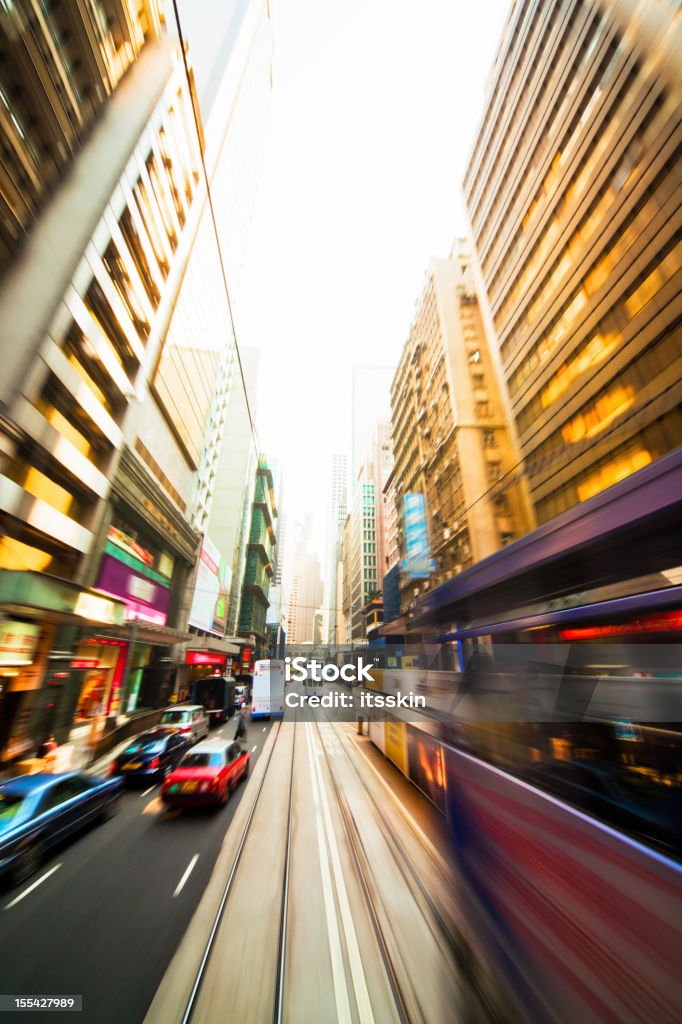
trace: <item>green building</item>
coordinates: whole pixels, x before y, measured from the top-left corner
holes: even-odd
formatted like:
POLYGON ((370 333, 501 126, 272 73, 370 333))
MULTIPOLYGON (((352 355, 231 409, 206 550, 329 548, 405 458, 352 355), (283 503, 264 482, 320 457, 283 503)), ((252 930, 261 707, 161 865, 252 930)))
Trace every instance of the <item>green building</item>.
POLYGON ((272 474, 265 457, 261 455, 257 469, 254 496, 251 508, 251 520, 238 624, 239 636, 255 637, 256 657, 267 656, 266 629, 266 613, 269 606, 269 591, 273 573, 272 559, 276 541, 275 522, 278 514, 275 504, 272 474))

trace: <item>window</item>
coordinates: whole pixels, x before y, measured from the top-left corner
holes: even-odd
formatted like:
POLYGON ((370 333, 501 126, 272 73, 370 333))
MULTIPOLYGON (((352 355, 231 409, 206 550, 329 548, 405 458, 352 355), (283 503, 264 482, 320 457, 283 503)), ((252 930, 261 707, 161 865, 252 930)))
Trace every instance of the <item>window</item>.
POLYGON ((486 418, 490 418, 490 404, 486 401, 479 401, 475 403, 475 409, 476 417, 480 419, 486 418))
POLYGON ((489 448, 496 448, 496 436, 494 431, 490 430, 483 431, 483 441, 484 447, 489 448))
POLYGON ((495 496, 494 502, 497 515, 506 516, 510 514, 510 507, 509 500, 506 494, 499 494, 495 496))
POLYGON ((489 482, 494 482, 498 480, 501 474, 501 463, 498 461, 492 461, 487 463, 488 476, 489 482))
POLYGON ((474 373, 472 376, 473 384, 474 388, 481 388, 485 387, 485 376, 481 373, 474 373))

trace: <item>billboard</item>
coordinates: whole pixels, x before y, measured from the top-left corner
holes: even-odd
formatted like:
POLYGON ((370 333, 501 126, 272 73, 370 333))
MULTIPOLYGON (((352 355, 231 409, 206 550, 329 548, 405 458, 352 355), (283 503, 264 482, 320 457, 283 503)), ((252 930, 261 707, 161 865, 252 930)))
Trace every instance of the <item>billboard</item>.
POLYGON ((169 584, 159 583, 161 577, 155 574, 157 578, 153 580, 146 575, 110 554, 104 554, 102 561, 96 588, 112 596, 124 600, 126 607, 125 616, 128 621, 136 619, 150 622, 162 626, 166 624, 170 595, 169 584))
POLYGON ((406 556, 401 565, 403 572, 412 579, 427 578, 435 571, 435 562, 430 556, 424 495, 420 492, 409 492, 404 495, 404 505, 403 509, 406 556))
POLYGON ((190 625, 222 637, 225 633, 231 578, 231 572, 216 546, 205 536, 203 543, 196 577, 194 593, 189 620, 190 625))

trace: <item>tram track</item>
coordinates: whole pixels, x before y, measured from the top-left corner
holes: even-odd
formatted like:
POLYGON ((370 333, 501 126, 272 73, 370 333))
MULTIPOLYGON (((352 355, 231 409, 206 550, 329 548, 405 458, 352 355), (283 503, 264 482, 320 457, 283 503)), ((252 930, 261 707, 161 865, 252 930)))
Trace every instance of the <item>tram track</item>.
POLYGON ((403 1024, 411 1024, 412 1019, 408 1011, 406 998, 398 976, 372 892, 363 862, 368 860, 353 816, 341 791, 333 771, 328 751, 324 741, 319 721, 316 717, 314 723, 317 729, 320 748, 323 754, 334 794, 348 843, 348 847, 378 947, 390 990, 392 994, 398 1019, 403 1024))
MULTIPOLYGON (((181 1019, 182 1024, 189 1024, 194 1021, 203 984, 229 900, 234 888, 245 849, 274 754, 282 732, 283 721, 278 724, 278 730, 269 752, 268 758, 241 834, 201 958, 181 1019)), ((294 760, 296 745, 296 730, 294 727, 291 754, 291 765, 288 800, 286 834, 275 975, 271 1018, 274 1024, 282 1024, 284 1017, 284 981, 287 945, 287 934, 293 805, 294 760)))
MULTIPOLYGON (((418 892, 423 902, 422 913, 433 934, 445 943, 454 962, 466 981, 472 996, 479 1005, 484 1019, 492 1024, 508 1024, 509 1020, 482 987, 472 954, 463 938, 459 936, 448 922, 423 883, 395 829, 345 745, 340 740, 334 723, 325 717, 325 724, 329 726, 337 739, 338 747, 370 803, 375 819, 379 821, 395 862, 407 886, 413 886, 418 892)), ((349 826, 362 844, 352 813, 341 797, 321 730, 319 720, 316 720, 318 734, 334 789, 337 795, 344 823, 350 818, 349 826)), ((364 892, 367 888, 365 879, 360 879, 364 892)), ((376 912, 375 908, 371 913, 374 919, 376 912)), ((410 1017, 400 1017, 408 1022, 410 1017)))

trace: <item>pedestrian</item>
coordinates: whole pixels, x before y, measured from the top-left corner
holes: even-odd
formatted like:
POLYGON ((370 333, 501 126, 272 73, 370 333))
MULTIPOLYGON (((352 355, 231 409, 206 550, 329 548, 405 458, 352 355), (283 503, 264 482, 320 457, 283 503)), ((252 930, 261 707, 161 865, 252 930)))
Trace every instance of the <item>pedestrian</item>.
POLYGON ((57 749, 58 744, 53 735, 50 735, 47 740, 40 745, 38 752, 38 757, 45 760, 53 751, 57 749))
POLYGON ((241 712, 239 716, 239 721, 237 727, 234 738, 236 740, 243 739, 245 740, 247 736, 247 732, 244 720, 244 716, 241 712))

